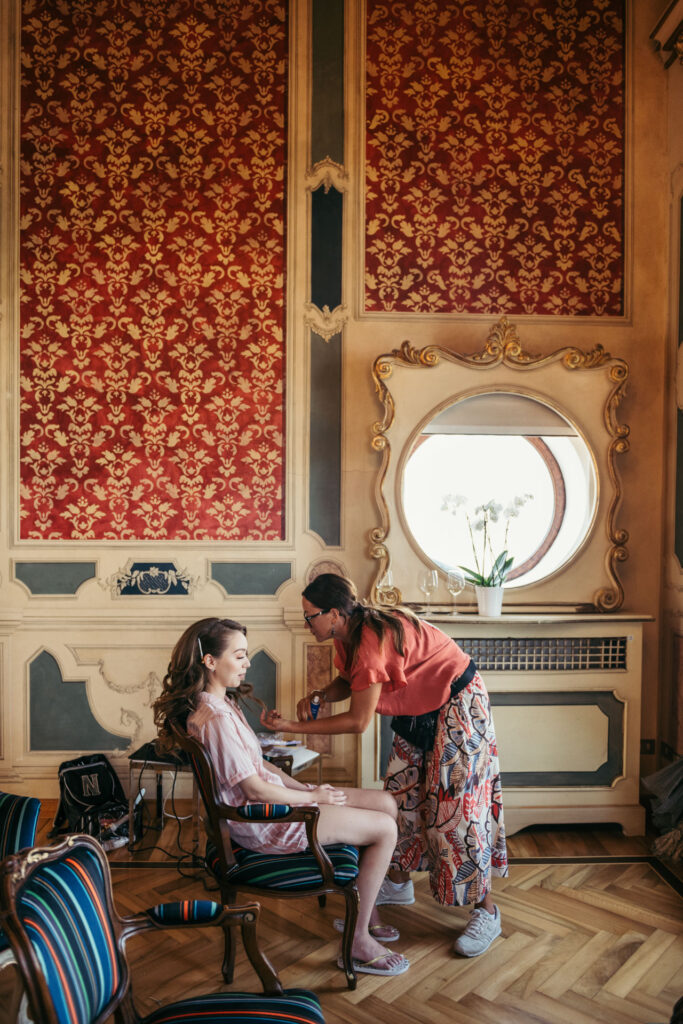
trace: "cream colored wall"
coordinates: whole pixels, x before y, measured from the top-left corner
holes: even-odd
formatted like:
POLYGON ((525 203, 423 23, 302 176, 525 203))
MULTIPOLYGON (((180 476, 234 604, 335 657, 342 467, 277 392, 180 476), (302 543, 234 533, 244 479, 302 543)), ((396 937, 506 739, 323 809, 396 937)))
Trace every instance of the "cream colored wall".
MULTIPOLYGON (((436 344, 472 351, 482 348, 494 320, 479 316, 430 317, 362 315, 362 33, 360 1, 347 3, 347 157, 348 187, 344 228, 344 386, 342 536, 340 548, 328 548, 307 529, 308 333, 305 323, 308 274, 307 115, 308 3, 298 0, 293 5, 289 223, 287 539, 280 544, 163 544, 163 553, 199 581, 191 596, 179 598, 115 598, 104 583, 131 558, 159 558, 159 547, 144 544, 30 543, 17 541, 17 268, 16 119, 3 117, 0 140, 0 339, 2 408, 2 456, 0 460, 0 789, 55 796, 57 764, 79 750, 36 754, 28 746, 28 660, 43 647, 59 661, 64 678, 86 679, 92 710, 108 729, 123 733, 122 751, 111 760, 125 769, 125 754, 153 734, 150 703, 176 637, 193 619, 216 613, 240 618, 248 625, 251 649, 265 649, 278 665, 280 709, 287 715, 305 690, 306 637, 298 599, 310 567, 319 560, 332 559, 342 564, 366 593, 374 575, 367 530, 378 521, 374 492, 379 458, 370 447, 371 427, 380 410, 370 376, 374 359, 407 339, 418 347, 436 344), (34 598, 10 579, 12 559, 96 559, 98 576, 69 598, 34 598), (215 559, 292 560, 294 579, 271 598, 232 598, 208 578, 209 561, 215 559)), ((627 316, 618 321, 518 317, 513 322, 527 350, 546 353, 570 343, 589 350, 597 344, 629 362, 631 385, 619 418, 631 426, 631 449, 621 462, 624 496, 618 523, 630 531, 629 559, 620 569, 626 596, 623 610, 656 617, 644 630, 645 673, 642 736, 656 736, 664 486, 669 419, 661 407, 668 371, 669 330, 671 161, 668 149, 673 122, 666 116, 671 81, 648 40, 662 5, 660 0, 640 0, 632 6, 630 70, 628 241, 627 316)), ((1 109, 16 112, 18 3, 0 5, 1 109)), ((325 772, 330 780, 354 781, 358 773, 358 741, 353 737, 337 739, 325 772)))

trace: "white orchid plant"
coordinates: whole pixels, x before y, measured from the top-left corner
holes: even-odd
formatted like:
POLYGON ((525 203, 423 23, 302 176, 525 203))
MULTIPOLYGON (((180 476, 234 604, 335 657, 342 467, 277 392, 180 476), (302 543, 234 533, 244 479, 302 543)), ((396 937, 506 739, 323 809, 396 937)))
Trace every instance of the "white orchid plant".
MULTIPOLYGON (((461 565, 467 582, 475 586, 494 587, 503 585, 512 567, 514 560, 509 554, 508 539, 511 520, 519 516, 521 510, 527 502, 533 499, 531 493, 515 496, 506 507, 492 499, 475 507, 473 511, 463 510, 468 526, 475 565, 475 570, 461 565), (503 548, 498 554, 494 554, 493 535, 499 532, 504 522, 503 548), (481 539, 478 544, 474 534, 481 534, 481 539)), ((460 508, 468 505, 468 499, 462 495, 446 494, 443 499, 442 510, 458 516, 460 508)))

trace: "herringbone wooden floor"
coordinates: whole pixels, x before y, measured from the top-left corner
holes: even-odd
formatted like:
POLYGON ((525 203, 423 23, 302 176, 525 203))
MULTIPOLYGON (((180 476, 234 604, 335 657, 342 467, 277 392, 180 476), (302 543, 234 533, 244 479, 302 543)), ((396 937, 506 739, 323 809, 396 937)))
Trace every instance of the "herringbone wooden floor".
MULTIPOLYGON (((357 990, 350 993, 335 963, 339 938, 331 922, 344 911, 333 897, 323 909, 315 899, 263 900, 259 929, 261 945, 279 971, 285 987, 308 987, 319 995, 327 1024, 628 1024, 668 1024, 674 1003, 683 993, 683 900, 676 890, 677 881, 651 859, 647 840, 622 837, 619 829, 530 829, 509 839, 512 862, 509 878, 495 881, 495 898, 501 910, 503 933, 484 956, 471 960, 459 959, 452 954, 453 940, 468 917, 465 909, 443 910, 430 896, 427 875, 415 875, 416 905, 383 908, 383 918, 401 929, 401 940, 393 946, 410 957, 410 971, 394 979, 360 975, 357 990)), ((138 936, 129 948, 134 974, 134 989, 141 1013, 148 1013, 166 1001, 194 993, 220 990, 221 933, 205 929, 138 936)), ((207 898, 203 871, 187 866, 177 870, 176 825, 168 822, 162 833, 150 833, 133 867, 126 848, 111 853, 116 902, 122 914, 178 898, 207 898)), ((244 954, 239 950, 234 988, 257 990, 257 981, 244 954)), ((180 844, 188 851, 191 842, 185 823, 180 844)))
MULTIPOLYGON (((444 911, 430 897, 426 875, 416 876, 416 905, 404 908, 384 908, 384 919, 400 928, 401 940, 395 945, 411 959, 411 969, 397 978, 360 976, 356 992, 347 991, 342 973, 334 965, 339 941, 331 920, 342 911, 332 898, 324 909, 314 900, 264 900, 260 922, 261 943, 287 987, 313 988, 321 1000, 327 1024, 438 1024, 480 1021, 489 1024, 632 1024, 636 1022, 668 1022, 674 1002, 683 992, 683 902, 646 862, 577 864, 513 864, 508 878, 496 883, 496 898, 502 914, 503 934, 485 955, 473 960, 457 959, 452 952, 453 939, 466 919, 465 910, 444 911)), ((158 999, 166 1000, 195 992, 220 989, 221 937, 201 930, 167 936, 163 941, 143 935, 133 952, 137 996, 144 1013, 156 1008, 158 999)), ((129 912, 176 896, 206 896, 202 881, 181 879, 173 869, 114 870, 117 904, 129 912)), ((235 985, 253 990, 255 977, 241 952, 235 985)))

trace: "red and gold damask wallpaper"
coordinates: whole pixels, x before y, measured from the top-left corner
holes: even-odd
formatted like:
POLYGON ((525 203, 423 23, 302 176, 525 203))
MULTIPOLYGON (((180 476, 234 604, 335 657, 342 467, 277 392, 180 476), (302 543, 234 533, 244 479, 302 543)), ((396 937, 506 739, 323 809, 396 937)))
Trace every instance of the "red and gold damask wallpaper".
POLYGON ((616 0, 367 0, 365 263, 365 309, 369 312, 518 314, 616 317, 624 313, 624 1, 616 0))
POLYGON ((285 211, 287 24, 284 3, 262 0, 23 0, 21 74, 21 537, 37 539, 262 540, 283 537, 285 211))

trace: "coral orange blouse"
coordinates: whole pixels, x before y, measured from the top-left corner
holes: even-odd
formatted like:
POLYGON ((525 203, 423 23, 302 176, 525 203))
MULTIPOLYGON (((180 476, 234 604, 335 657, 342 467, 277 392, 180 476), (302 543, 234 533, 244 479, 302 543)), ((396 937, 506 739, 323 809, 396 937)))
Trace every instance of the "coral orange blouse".
POLYGON ((340 641, 335 639, 335 665, 341 676, 349 682, 352 691, 359 691, 379 682, 383 686, 376 711, 384 715, 418 715, 441 707, 449 696, 451 683, 463 673, 471 659, 455 641, 429 622, 421 620, 419 634, 409 619, 404 618, 404 656, 400 655, 395 647, 392 634, 387 631, 381 644, 373 630, 366 624, 363 629, 356 660, 348 671, 345 666, 346 646, 340 641))

